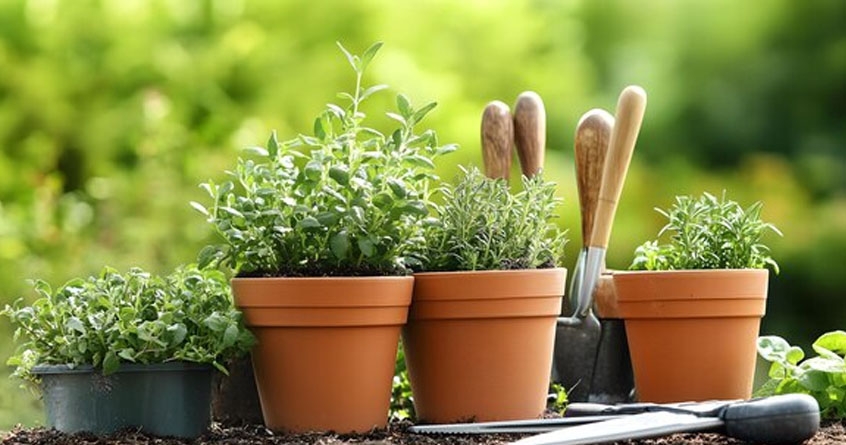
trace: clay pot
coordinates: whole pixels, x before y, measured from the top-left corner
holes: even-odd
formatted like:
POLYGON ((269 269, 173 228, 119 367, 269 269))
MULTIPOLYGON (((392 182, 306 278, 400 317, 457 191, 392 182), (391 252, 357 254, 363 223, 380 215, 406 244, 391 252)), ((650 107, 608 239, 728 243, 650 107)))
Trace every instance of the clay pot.
POLYGON ((545 409, 549 382, 556 322, 565 286, 566 269, 551 269, 500 271, 425 273, 415 274, 414 295, 407 324, 403 330, 403 343, 418 421, 442 423, 461 421, 488 421, 537 418, 545 409))
POLYGON ((365 432, 386 426, 400 328, 406 321, 413 285, 413 277, 370 277, 334 278, 236 278, 231 281, 236 304, 244 314, 246 324, 258 339, 252 353, 253 365, 265 424, 271 429, 290 432, 333 431, 340 433, 365 432))
POLYGON ((743 270, 650 271, 614 272, 613 277, 617 293, 619 313, 624 319, 635 379, 635 385, 639 400, 659 403, 721 399, 747 399, 751 396, 756 360, 756 343, 761 319, 765 312, 768 278, 768 270, 743 270))

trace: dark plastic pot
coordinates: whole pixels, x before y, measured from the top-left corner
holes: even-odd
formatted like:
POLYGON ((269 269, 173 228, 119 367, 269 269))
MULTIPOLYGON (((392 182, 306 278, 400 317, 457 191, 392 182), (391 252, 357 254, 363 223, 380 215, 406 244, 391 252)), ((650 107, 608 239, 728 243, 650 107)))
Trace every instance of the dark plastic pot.
POLYGON ((159 436, 194 438, 205 432, 210 423, 211 382, 213 370, 211 366, 180 362, 147 365, 133 364, 122 365, 118 371, 107 376, 90 366, 77 366, 72 369, 65 365, 36 366, 32 373, 40 378, 48 425, 62 432, 70 433, 87 431, 102 435, 111 433, 126 428, 138 428, 147 433, 159 436))

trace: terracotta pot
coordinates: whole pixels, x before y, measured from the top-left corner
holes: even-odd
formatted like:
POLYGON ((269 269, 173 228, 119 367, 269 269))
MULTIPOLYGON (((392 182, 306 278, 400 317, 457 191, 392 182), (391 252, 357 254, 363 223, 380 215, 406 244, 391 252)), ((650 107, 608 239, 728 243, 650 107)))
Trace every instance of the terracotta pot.
POLYGON ((552 269, 503 271, 424 273, 415 275, 414 295, 407 326, 403 329, 403 342, 417 417, 423 422, 487 421, 537 418, 545 409, 549 382, 556 322, 565 286, 566 269, 552 269))
POLYGON ((756 359, 756 343, 761 319, 765 312, 768 278, 768 270, 745 270, 647 271, 617 272, 613 274, 617 294, 619 313, 624 319, 635 379, 635 384, 639 400, 659 403, 721 399, 748 399, 751 395, 756 359))
POLYGON ((339 433, 366 432, 386 425, 400 327, 405 323, 413 286, 413 277, 357 277, 353 278, 236 278, 231 282, 236 305, 243 311, 246 323, 258 340, 252 352, 254 370, 265 424, 271 429, 292 432, 319 431, 334 431, 339 433))

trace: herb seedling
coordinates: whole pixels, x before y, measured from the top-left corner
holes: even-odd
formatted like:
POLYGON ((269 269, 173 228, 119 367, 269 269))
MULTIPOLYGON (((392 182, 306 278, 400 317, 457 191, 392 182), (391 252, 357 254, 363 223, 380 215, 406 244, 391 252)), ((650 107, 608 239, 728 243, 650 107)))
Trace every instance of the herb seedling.
POLYGON ((834 331, 823 334, 811 345, 818 356, 804 360, 805 356, 803 349, 793 346, 779 336, 763 336, 758 339, 758 352, 763 358, 771 363, 768 375, 770 379, 756 391, 756 396, 765 396, 792 393, 801 393, 808 394, 816 398, 825 417, 841 419, 846 418, 846 365, 843 360, 846 355, 846 331, 834 331))
POLYGON ((669 220, 659 233, 658 237, 669 233, 671 241, 667 244, 659 244, 657 240, 647 242, 636 249, 634 261, 630 268, 634 270, 666 270, 771 268, 778 274, 778 264, 771 258, 769 248, 760 241, 765 232, 771 231, 781 236, 781 232, 772 224, 761 221, 762 202, 758 202, 745 209, 736 202, 726 199, 725 192, 720 199, 705 192, 699 199, 689 196, 678 196, 670 210, 655 209, 669 220))
POLYGON ((420 221, 430 213, 430 181, 435 180, 433 158, 455 150, 455 145, 438 146, 437 134, 431 130, 416 134, 415 127, 437 105, 433 102, 416 109, 402 93, 396 97, 397 112, 386 115, 398 123, 398 128, 387 135, 364 125, 365 116, 360 107, 366 99, 387 86, 376 85, 365 88, 362 84, 365 70, 381 46, 378 42, 359 56, 352 55, 339 44, 355 74, 355 87, 352 93, 340 93, 339 97, 347 101, 347 107, 331 104, 314 120, 313 136, 303 135, 280 144, 273 133, 264 148, 253 148, 256 158, 240 159, 230 181, 219 185, 209 182, 201 185, 212 196, 213 204, 209 209, 198 203, 191 204, 205 215, 225 241, 225 245, 208 247, 200 252, 200 265, 222 261, 242 276, 325 276, 400 275, 407 274, 411 250, 422 242, 420 221))
POLYGON ((54 291, 45 281, 33 282, 35 291, 40 297, 29 306, 23 305, 21 298, 1 312, 17 326, 15 337, 24 339, 18 353, 9 359, 8 364, 18 367, 13 375, 32 381, 31 368, 36 365, 92 365, 109 374, 117 370, 121 362, 150 364, 174 361, 184 361, 209 364, 226 373, 223 363, 228 359, 245 354, 253 344, 253 337, 243 326, 240 312, 233 307, 227 278, 218 270, 199 270, 193 266, 180 268, 166 277, 154 276, 135 267, 123 274, 106 267, 98 277, 71 280, 54 291))
POLYGON ((522 177, 523 189, 515 194, 511 192, 506 181, 487 178, 476 168, 462 169, 463 177, 457 185, 447 185, 442 188, 444 204, 437 209, 437 216, 427 220, 426 243, 422 261, 422 271, 456 271, 526 269, 555 267, 563 257, 566 236, 553 223, 560 200, 554 195, 555 187, 554 183, 544 181, 539 175, 532 178, 522 177))

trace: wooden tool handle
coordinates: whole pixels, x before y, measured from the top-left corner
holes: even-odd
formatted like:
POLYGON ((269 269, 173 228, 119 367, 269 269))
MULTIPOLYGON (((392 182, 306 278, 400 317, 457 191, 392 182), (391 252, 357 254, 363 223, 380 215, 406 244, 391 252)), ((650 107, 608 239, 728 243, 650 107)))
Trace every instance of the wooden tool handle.
POLYGON ((642 122, 646 105, 646 92, 639 86, 628 86, 621 92, 618 101, 614 126, 611 135, 609 150, 605 164, 602 184, 589 246, 601 248, 607 247, 617 206, 637 138, 642 122))
POLYGON ((514 140, 513 120, 509 107, 501 101, 492 101, 485 108, 482 116, 481 133, 482 151, 485 173, 489 178, 500 179, 508 179, 510 172, 514 140))
POLYGON ((546 141, 546 116, 543 101, 536 92, 527 91, 520 94, 517 99, 514 109, 514 129, 518 155, 521 166, 522 174, 528 177, 532 177, 542 170, 544 163, 544 152, 546 141))
POLYGON ((578 192, 581 214, 583 245, 587 245, 591 236, 602 179, 606 156, 608 151, 610 137, 614 124, 614 117, 606 111, 601 109, 592 109, 582 116, 577 126, 574 146, 578 192))

